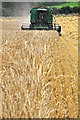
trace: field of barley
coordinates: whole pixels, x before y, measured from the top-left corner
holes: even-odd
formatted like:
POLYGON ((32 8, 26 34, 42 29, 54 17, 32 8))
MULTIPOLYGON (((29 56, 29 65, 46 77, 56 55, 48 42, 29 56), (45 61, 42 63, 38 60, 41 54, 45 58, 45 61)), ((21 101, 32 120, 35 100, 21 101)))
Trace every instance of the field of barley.
POLYGON ((20 30, 21 23, 25 21, 25 19, 24 18, 20 18, 10 19, 6 18, 0 19, 1 22, 2 20, 2 36, 1 47, 0 52, 2 57, 1 68, 2 96, 2 118, 77 118, 78 116, 78 37, 79 39, 78 32, 78 16, 68 16, 66 17, 57 17, 56 19, 58 24, 59 23, 62 27, 62 36, 60 37, 57 32, 58 31, 44 31, 46 30, 38 31, 40 30, 24 31, 20 30))

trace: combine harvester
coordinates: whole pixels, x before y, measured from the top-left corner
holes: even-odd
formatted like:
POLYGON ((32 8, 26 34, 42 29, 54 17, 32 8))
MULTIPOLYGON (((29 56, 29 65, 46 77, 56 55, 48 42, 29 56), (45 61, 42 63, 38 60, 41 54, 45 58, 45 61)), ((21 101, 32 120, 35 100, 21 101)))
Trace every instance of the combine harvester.
POLYGON ((35 7, 30 10, 31 15, 30 16, 30 24, 28 29, 26 24, 23 24, 21 27, 22 30, 54 30, 58 31, 58 32, 61 37, 61 26, 57 25, 56 25, 55 21, 56 22, 55 18, 53 21, 54 16, 53 15, 53 10, 50 8, 44 6, 42 7, 35 7))

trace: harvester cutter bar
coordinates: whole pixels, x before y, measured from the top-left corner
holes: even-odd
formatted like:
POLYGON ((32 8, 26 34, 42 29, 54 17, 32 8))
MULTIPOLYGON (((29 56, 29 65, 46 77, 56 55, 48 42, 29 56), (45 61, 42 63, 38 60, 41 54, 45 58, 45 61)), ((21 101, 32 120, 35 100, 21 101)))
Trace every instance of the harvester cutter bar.
POLYGON ((21 28, 23 30, 56 30, 59 34, 61 37, 61 26, 58 25, 54 26, 52 27, 54 28, 49 29, 51 28, 45 27, 36 27, 38 28, 35 27, 33 28, 22 25, 21 28))

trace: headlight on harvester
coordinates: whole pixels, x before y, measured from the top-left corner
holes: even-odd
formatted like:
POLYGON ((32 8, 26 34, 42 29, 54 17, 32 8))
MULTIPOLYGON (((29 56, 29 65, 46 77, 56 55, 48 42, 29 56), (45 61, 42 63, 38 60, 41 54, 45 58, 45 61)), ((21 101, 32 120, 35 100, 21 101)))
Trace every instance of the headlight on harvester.
POLYGON ((47 23, 52 23, 50 21, 47 23))
POLYGON ((32 23, 35 23, 35 21, 32 21, 32 23))

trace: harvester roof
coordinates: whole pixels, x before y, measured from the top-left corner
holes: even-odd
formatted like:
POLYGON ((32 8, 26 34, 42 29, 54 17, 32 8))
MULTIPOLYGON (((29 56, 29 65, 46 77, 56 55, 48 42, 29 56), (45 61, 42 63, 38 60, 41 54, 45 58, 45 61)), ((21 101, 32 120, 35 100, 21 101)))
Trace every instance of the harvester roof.
POLYGON ((47 9, 43 8, 38 8, 37 11, 47 11, 47 9))
POLYGON ((41 7, 35 7, 30 10, 34 10, 39 11, 37 10, 42 11, 52 11, 52 9, 45 6, 46 7, 43 6, 39 6, 41 7))

